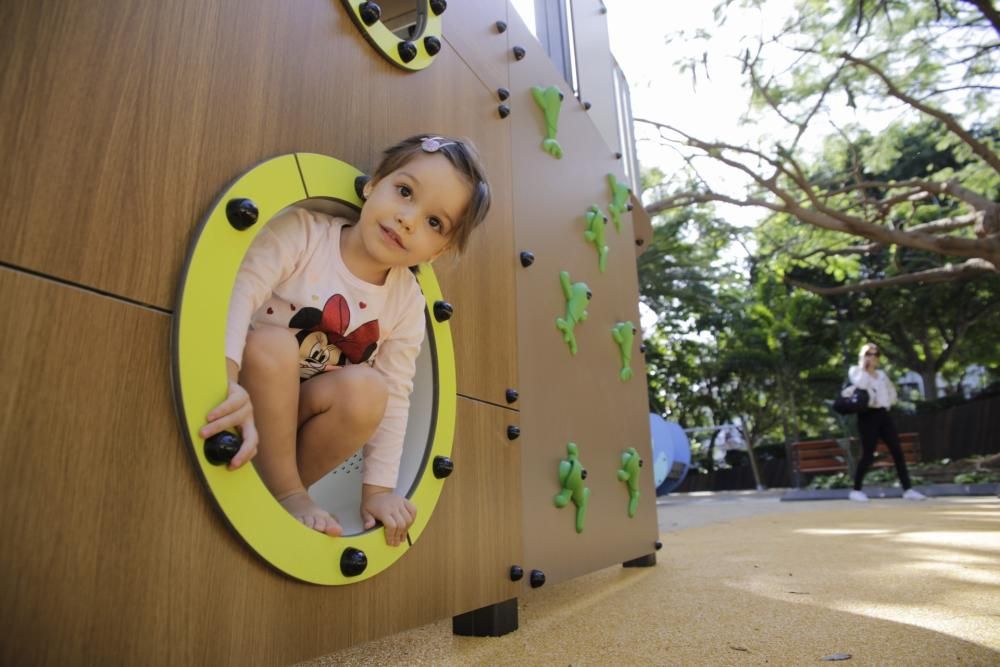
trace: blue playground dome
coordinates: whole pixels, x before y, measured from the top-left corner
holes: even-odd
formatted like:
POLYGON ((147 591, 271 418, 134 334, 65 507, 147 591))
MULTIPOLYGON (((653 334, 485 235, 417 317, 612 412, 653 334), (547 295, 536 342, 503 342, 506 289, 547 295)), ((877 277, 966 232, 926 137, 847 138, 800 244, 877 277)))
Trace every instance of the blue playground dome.
POLYGON ((665 495, 676 489, 683 481, 690 467, 691 457, 690 443, 686 434, 679 424, 665 420, 658 414, 650 413, 650 425, 654 464, 654 480, 657 496, 665 495))

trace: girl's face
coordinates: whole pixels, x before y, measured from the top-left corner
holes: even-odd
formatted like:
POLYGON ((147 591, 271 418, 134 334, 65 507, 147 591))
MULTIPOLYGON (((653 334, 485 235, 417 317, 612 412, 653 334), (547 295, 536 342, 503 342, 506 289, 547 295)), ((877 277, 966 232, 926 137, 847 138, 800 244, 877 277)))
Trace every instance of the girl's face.
POLYGON ((864 352, 865 362, 865 368, 875 368, 878 366, 880 359, 880 352, 878 348, 870 347, 864 352))
POLYGON ((385 268, 412 266, 433 260, 448 248, 451 234, 470 200, 471 190, 469 183, 444 156, 432 153, 417 154, 408 162, 376 183, 370 181, 365 187, 366 200, 362 208, 357 226, 364 251, 370 263, 385 268))

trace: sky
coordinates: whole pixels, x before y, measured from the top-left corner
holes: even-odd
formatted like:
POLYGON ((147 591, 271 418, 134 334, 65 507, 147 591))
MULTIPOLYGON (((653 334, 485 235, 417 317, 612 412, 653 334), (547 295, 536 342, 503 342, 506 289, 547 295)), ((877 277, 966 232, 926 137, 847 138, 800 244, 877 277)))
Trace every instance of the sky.
MULTIPOLYGON (((739 116, 746 109, 748 98, 740 63, 732 57, 741 50, 740 46, 747 33, 774 33, 790 13, 794 0, 768 0, 766 13, 750 12, 735 16, 719 27, 714 20, 712 10, 718 0, 679 2, 675 0, 605 0, 612 52, 629 81, 633 116, 676 126, 691 135, 704 139, 726 139, 733 143, 749 142, 761 134, 781 132, 780 126, 739 126, 739 116), (697 86, 693 86, 691 76, 680 72, 675 62, 691 55, 691 46, 678 40, 668 42, 667 35, 681 30, 690 34, 700 28, 709 32, 709 79, 699 74, 697 86)), ((641 123, 636 126, 638 160, 642 168, 658 167, 668 176, 681 170, 684 164, 675 151, 652 139, 654 131, 641 123)), ((746 179, 706 161, 699 166, 718 188, 739 194, 746 179)), ((735 225, 753 225, 763 217, 763 211, 722 205, 717 210, 735 225)), ((533 0, 511 0, 528 25, 533 25, 533 0)))

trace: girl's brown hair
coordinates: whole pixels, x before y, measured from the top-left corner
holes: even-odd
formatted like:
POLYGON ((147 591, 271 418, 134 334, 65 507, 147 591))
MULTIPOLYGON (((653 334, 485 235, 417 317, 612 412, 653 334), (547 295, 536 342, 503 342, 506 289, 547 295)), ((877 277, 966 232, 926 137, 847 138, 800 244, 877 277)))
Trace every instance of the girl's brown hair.
POLYGON ((450 241, 459 254, 464 251, 473 229, 483 221, 489 210, 491 203, 490 189, 478 154, 470 141, 442 136, 425 134, 412 136, 386 149, 380 162, 372 175, 373 182, 377 182, 391 173, 401 168, 419 154, 428 153, 438 153, 446 157, 456 170, 468 179, 471 189, 471 194, 469 202, 450 234, 450 241))

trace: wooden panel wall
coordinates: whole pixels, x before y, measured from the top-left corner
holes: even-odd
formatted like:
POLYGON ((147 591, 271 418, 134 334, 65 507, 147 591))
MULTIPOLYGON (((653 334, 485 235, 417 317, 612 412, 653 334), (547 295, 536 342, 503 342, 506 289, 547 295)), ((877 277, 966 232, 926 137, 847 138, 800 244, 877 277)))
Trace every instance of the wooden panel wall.
POLYGON ((347 646, 516 596, 519 588, 506 577, 510 566, 521 558, 519 446, 506 440, 506 425, 519 423, 517 412, 461 399, 454 455, 455 467, 426 533, 400 561, 376 578, 347 587, 322 587, 299 583, 273 571, 229 532, 194 471, 175 425, 165 350, 170 322, 167 314, 129 304, 0 267, 0 303, 18 315, 1 320, 0 403, 5 438, 0 451, 0 482, 4 510, 0 515, 0 664, 282 665, 331 652, 347 646))
POLYGON ((606 273, 599 272, 596 249, 583 238, 586 208, 595 203, 605 212, 611 196, 605 175, 610 172, 623 179, 620 161, 611 153, 584 110, 520 19, 511 13, 509 31, 511 44, 523 44, 529 56, 511 66, 515 230, 518 249, 530 249, 537 257, 532 267, 518 269, 518 322, 523 450, 525 567, 544 570, 549 581, 559 581, 652 552, 657 535, 644 366, 637 335, 632 347, 633 380, 619 382, 620 360, 609 330, 620 320, 639 324, 634 232, 630 217, 625 214, 620 234, 609 221, 607 228, 608 259, 606 273), (590 473, 585 483, 592 491, 584 533, 576 534, 573 505, 557 510, 552 499, 559 490, 558 467, 570 440, 578 444, 581 460, 590 473), (572 357, 554 321, 565 314, 565 302, 559 282, 559 271, 568 270, 573 281, 586 281, 593 293, 588 319, 576 328, 579 353, 572 357), (545 129, 542 111, 536 107, 529 89, 557 84, 564 93, 558 136, 565 155, 560 161, 541 150, 545 129), (637 516, 628 519, 626 486, 616 478, 622 451, 635 446, 646 462, 641 479, 643 493, 637 516))
POLYGON ((509 124, 496 114, 498 82, 506 83, 507 39, 492 27, 507 3, 460 4, 461 24, 446 15, 443 49, 430 69, 412 74, 397 70, 374 52, 336 1, 184 0, 170 4, 113 0, 93 6, 13 0, 0 5, 0 96, 11 102, 0 107, 0 235, 0 307, 16 316, 3 319, 0 455, 1 529, 8 545, 0 559, 0 664, 285 664, 513 597, 519 589, 506 575, 521 554, 520 451, 504 434, 520 417, 504 400, 505 388, 517 386, 516 333, 509 124), (299 584, 270 569, 228 532, 193 470, 176 424, 170 393, 168 333, 175 289, 191 235, 213 202, 234 178, 269 156, 301 150, 326 153, 368 170, 391 142, 418 131, 471 137, 481 152, 495 193, 493 210, 461 261, 437 266, 445 298, 452 302, 460 404, 452 475, 427 531, 401 561, 372 581, 336 589, 299 584), (449 21, 458 38, 447 38, 449 21))
POLYGON ((656 530, 651 492, 634 521, 622 521, 627 492, 613 477, 621 447, 648 447, 641 354, 633 353, 635 381, 617 384, 618 357, 607 330, 616 319, 637 319, 633 253, 618 248, 633 232, 609 233, 614 299, 596 273, 596 256, 580 239, 583 210, 592 202, 606 206, 605 172, 621 170, 583 108, 568 93, 560 133, 568 157, 557 164, 539 149, 544 124, 526 89, 562 80, 505 0, 453 3, 445 17, 443 48, 432 67, 417 73, 399 71, 374 52, 335 0, 276 3, 260 0, 112 0, 92 5, 6 0, 0 8, 0 205, 0 305, 3 309, 0 384, 0 535, 0 664, 285 664, 513 597, 525 588, 506 579, 510 564, 542 568, 553 581, 647 553, 656 530), (493 211, 462 261, 437 265, 444 295, 452 304, 460 399, 453 474, 427 531, 405 557, 379 577, 344 588, 309 587, 274 572, 229 533, 194 471, 176 424, 170 393, 168 333, 177 283, 193 230, 229 182, 267 157, 297 151, 325 153, 370 170, 383 147, 416 131, 470 136, 482 153, 495 193, 493 211), (553 322, 563 308, 556 275, 562 267, 593 283, 597 300, 579 334, 582 349, 606 351, 571 365, 553 322), (585 536, 572 534, 571 510, 551 507, 556 468, 569 438, 579 441, 594 494, 585 536), (513 115, 500 119, 496 88, 511 88, 513 115), (519 249, 534 249, 539 261, 528 271, 516 262, 519 249), (515 63, 509 48, 527 43, 530 59, 515 63), (520 423, 525 435, 512 443, 505 438, 506 426, 520 423), (507 407, 506 388, 518 388, 522 400, 507 407), (495 21, 507 20, 513 31, 497 32, 495 21), (580 558, 565 564, 568 543, 580 558))
MULTIPOLYGON (((498 8, 495 1, 476 14, 470 4, 459 11, 471 32, 489 34, 485 49, 470 60, 484 72, 472 71, 447 40, 432 67, 414 74, 400 71, 374 52, 336 1, 316 0, 276 3, 259 0, 182 0, 170 3, 112 0, 94 5, 50 4, 12 0, 0 8, 0 98, 19 101, 0 108, 0 236, 0 261, 167 309, 171 308, 179 274, 194 228, 229 182, 267 157, 302 150, 332 155, 365 169, 372 169, 382 148, 415 132, 437 132, 469 137, 478 145, 497 195, 491 216, 474 238, 466 258, 452 267, 444 266, 443 291, 454 305, 460 393, 503 404, 504 389, 516 385, 513 339, 513 266, 509 190, 510 169, 508 124, 496 114, 496 73, 506 69, 506 38, 492 28, 498 8), (479 315, 461 316, 486 302, 496 321, 486 326, 479 315), (503 353, 484 356, 483 348, 503 353)), ((446 14, 445 29, 462 25, 446 14)))

